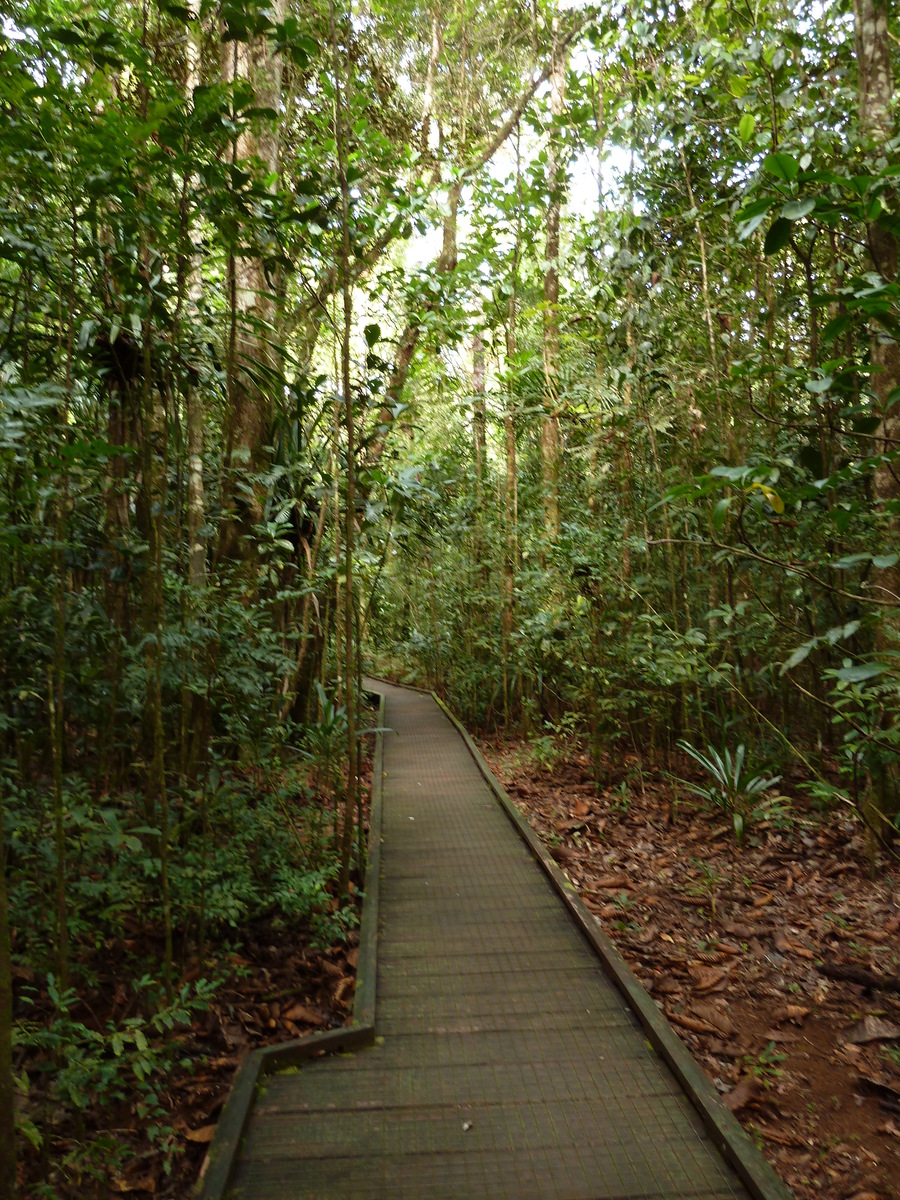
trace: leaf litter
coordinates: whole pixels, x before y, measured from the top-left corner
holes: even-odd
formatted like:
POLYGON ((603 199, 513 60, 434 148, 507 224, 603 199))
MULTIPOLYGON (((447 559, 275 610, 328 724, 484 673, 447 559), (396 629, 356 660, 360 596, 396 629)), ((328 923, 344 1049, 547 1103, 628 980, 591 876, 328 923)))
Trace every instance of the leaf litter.
POLYGON ((550 768, 534 762, 523 742, 493 741, 481 746, 493 770, 720 1094, 799 1200, 896 1200, 900 1195, 900 909, 890 881, 896 861, 880 855, 871 879, 872 854, 864 828, 844 810, 821 814, 793 795, 790 814, 754 825, 740 848, 721 816, 685 800, 670 779, 630 758, 607 766, 607 786, 594 787, 589 759, 576 745, 550 768), (642 784, 627 786, 638 773, 642 784))

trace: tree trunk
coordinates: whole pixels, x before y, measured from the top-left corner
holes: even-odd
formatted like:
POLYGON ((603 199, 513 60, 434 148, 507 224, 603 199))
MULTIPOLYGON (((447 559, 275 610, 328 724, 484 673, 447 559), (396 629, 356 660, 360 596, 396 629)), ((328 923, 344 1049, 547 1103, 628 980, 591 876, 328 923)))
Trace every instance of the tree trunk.
POLYGON ((13 1200, 16 1194, 15 1087, 14 1081, 12 1051, 13 1003, 11 965, 11 943, 9 919, 3 813, 3 778, 0 772, 0 1200, 13 1200))
MULTIPOLYGON (((556 55, 541 71, 532 78, 505 122, 460 171, 448 192, 448 213, 444 225, 442 250, 434 269, 443 273, 454 271, 457 261, 456 234, 458 206, 464 183, 489 162, 518 126, 523 115, 538 89, 550 76, 557 58, 561 58, 580 27, 577 22, 564 39, 559 39, 556 55)), ((394 408, 401 400, 420 335, 420 322, 422 314, 417 313, 414 320, 408 323, 399 340, 398 352, 386 392, 386 403, 378 417, 379 432, 369 446, 367 457, 368 466, 380 460, 394 416, 394 408)), ((440 301, 431 298, 425 306, 425 312, 434 311, 440 301)))
POLYGON ((472 349, 473 357, 472 385, 473 395, 473 449, 476 480, 476 496, 479 509, 483 501, 484 469, 486 438, 485 375, 485 352, 483 338, 479 333, 474 336, 472 349))
MULTIPOLYGON (((887 0, 855 0, 860 125, 863 138, 874 157, 880 157, 895 133, 892 115, 893 86, 887 0)), ((900 385, 900 348, 897 341, 873 323, 871 334, 871 385, 875 395, 878 419, 874 448, 877 454, 890 454, 900 449, 900 404, 891 403, 891 395, 900 385)), ((893 834, 892 819, 900 810, 900 773, 895 762, 877 771, 868 822, 882 837, 893 834)), ((877 631, 877 647, 885 653, 895 652, 900 631, 900 565, 880 571, 877 584, 885 610, 877 631)), ((897 281, 898 242, 891 231, 873 221, 868 227, 868 246, 874 268, 888 284, 897 281)), ((874 473, 873 490, 875 500, 883 514, 886 506, 900 499, 900 469, 896 462, 881 464, 874 473)), ((884 546, 891 549, 900 543, 900 518, 884 515, 884 546)))
POLYGON ((554 18, 554 41, 550 74, 552 127, 550 133, 547 157, 549 200, 546 219, 545 260, 546 264, 543 289, 543 361, 544 375, 543 416, 541 432, 541 448, 544 524, 547 538, 551 540, 558 536, 560 522, 559 509, 559 481, 560 475, 559 380, 560 340, 559 290, 560 215, 566 188, 564 160, 557 123, 564 111, 566 56, 559 45, 558 18, 554 18))
MULTIPOLYGON (((224 519, 218 553, 229 559, 250 557, 248 537, 262 516, 262 498, 255 492, 236 488, 239 473, 259 471, 265 464, 265 450, 272 417, 272 403, 280 358, 273 343, 277 322, 277 299, 260 257, 232 253, 229 263, 228 282, 232 321, 227 367, 229 404, 226 421, 226 471, 223 500, 224 519)), ((222 76, 224 83, 250 82, 254 89, 256 106, 277 109, 281 101, 282 59, 265 36, 246 42, 230 41, 223 45, 222 76)), ((279 172, 279 139, 277 122, 257 120, 234 141, 231 160, 237 163, 259 158, 271 182, 279 172)), ((285 20, 286 0, 273 0, 270 18, 277 23, 285 20)))

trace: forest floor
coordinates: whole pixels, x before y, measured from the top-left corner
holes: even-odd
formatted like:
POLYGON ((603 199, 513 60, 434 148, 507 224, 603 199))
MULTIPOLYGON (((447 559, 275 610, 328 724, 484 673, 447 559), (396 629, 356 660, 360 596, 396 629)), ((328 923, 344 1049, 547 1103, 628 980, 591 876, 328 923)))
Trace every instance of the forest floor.
MULTIPOLYGON (((345 941, 322 945, 322 930, 272 914, 220 932, 200 961, 195 954, 180 965, 176 992, 203 978, 216 980, 212 995, 190 1009, 189 1019, 152 1034, 135 988, 136 964, 162 958, 159 931, 142 925, 137 915, 113 942, 73 964, 74 982, 89 977, 91 986, 76 986, 62 1026, 54 997, 27 968, 15 965, 16 1018, 35 1030, 46 1029, 42 1049, 19 1058, 17 1069, 28 1073, 30 1084, 22 1116, 38 1118, 45 1135, 42 1147, 31 1145, 19 1159, 19 1186, 22 1199, 89 1200, 125 1195, 184 1200, 203 1172, 208 1147, 241 1060, 252 1050, 351 1023, 358 951, 358 929, 347 930, 345 941), (124 1050, 133 1064, 135 1056, 127 1034, 130 1019, 139 1019, 148 1036, 144 1057, 152 1087, 136 1090, 112 1058, 105 1095, 81 1086, 75 1104, 54 1109, 50 1081, 63 1053, 72 1071, 72 1054, 91 1055, 91 1037, 113 1028, 125 1031, 124 1050)), ((364 816, 367 827, 372 764, 369 753, 363 765, 364 816)), ((95 1089, 99 1068, 93 1063, 90 1076, 95 1089)), ((334 909, 346 902, 333 895, 334 909)))
MULTIPOLYGON (((780 786, 793 803, 788 819, 754 825, 739 848, 731 827, 661 772, 642 770, 635 756, 607 766, 611 786, 595 787, 588 757, 575 746, 552 763, 539 762, 527 742, 481 741, 483 752, 515 803, 536 830, 731 1109, 799 1200, 896 1200, 900 1195, 900 901, 893 888, 900 860, 883 858, 872 881, 866 833, 848 809, 817 813, 785 779, 780 786)), ((684 779, 698 778, 685 759, 684 779)))
MULTIPOLYGON (((79 1111, 61 1110, 52 1119, 53 1132, 41 1151, 33 1146, 20 1163, 20 1193, 27 1200, 41 1196, 84 1198, 123 1195, 182 1198, 190 1195, 239 1064, 248 1051, 346 1023, 351 1019, 355 979, 357 933, 351 930, 346 946, 313 947, 309 930, 269 919, 252 922, 231 932, 231 950, 203 964, 220 981, 211 1000, 186 1023, 176 1025, 167 1040, 167 1053, 177 1050, 173 1064, 157 1082, 155 1111, 148 1114, 145 1098, 124 1091, 117 1105, 111 1095, 82 1094, 79 1111)), ((124 1027, 135 1010, 134 969, 129 947, 147 933, 135 924, 119 947, 109 947, 95 973, 93 988, 71 1007, 71 1018, 90 1028, 124 1027)), ((33 1056, 24 1064, 32 1077, 27 1111, 38 1112, 46 1102, 40 1081, 53 1066, 49 1045, 46 1063, 33 1056)), ((37 990, 27 1015, 30 1023, 52 1025, 55 1007, 44 989, 37 990)), ((179 985, 199 978, 201 965, 195 961, 181 974, 179 985)), ((152 1060, 160 1051, 151 1037, 147 1056, 152 1060)), ((28 973, 19 968, 17 983, 29 985, 28 973)))

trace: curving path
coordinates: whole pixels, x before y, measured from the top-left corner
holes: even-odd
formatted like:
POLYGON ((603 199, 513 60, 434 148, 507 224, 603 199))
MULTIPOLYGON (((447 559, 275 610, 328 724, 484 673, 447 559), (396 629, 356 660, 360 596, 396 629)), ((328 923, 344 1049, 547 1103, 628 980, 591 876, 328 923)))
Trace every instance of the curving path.
POLYGON ((663 1197, 720 1198, 749 1196, 737 1176, 718 1152, 669 1069, 651 1048, 631 1011, 484 780, 461 736, 429 695, 379 683, 386 696, 385 777, 375 1045, 351 1054, 323 1058, 264 1080, 245 1132, 229 1195, 249 1200, 589 1200, 663 1197))

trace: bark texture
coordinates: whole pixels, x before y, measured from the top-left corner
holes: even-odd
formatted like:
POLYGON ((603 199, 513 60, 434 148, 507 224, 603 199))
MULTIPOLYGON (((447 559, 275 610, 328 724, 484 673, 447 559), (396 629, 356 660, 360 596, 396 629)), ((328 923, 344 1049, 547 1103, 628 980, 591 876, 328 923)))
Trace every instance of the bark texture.
MULTIPOLYGON (((228 358, 229 404, 226 426, 227 463, 226 514, 219 553, 228 558, 245 557, 250 527, 262 518, 260 499, 236 488, 236 473, 244 467, 254 472, 264 465, 266 445, 272 417, 272 403, 280 359, 274 341, 278 304, 272 282, 267 278, 262 255, 237 253, 231 255, 228 282, 233 315, 228 358)), ((278 110, 281 104, 282 60, 267 37, 257 37, 248 42, 229 41, 223 45, 221 74, 224 83, 237 84, 245 80, 252 87, 256 106, 278 110)), ((260 164, 273 187, 280 169, 278 123, 257 118, 235 139, 232 151, 234 164, 260 164)), ((269 9, 273 22, 284 22, 287 0, 274 0, 269 9)))
POLYGON ((541 453, 545 533, 552 539, 559 533, 560 428, 559 424, 560 398, 559 376, 560 350, 559 278, 560 216, 566 188, 564 159, 558 129, 558 120, 564 112, 566 55, 559 43, 557 18, 554 22, 554 41, 550 73, 552 126, 549 141, 547 163, 549 194, 546 223, 545 256, 546 265, 543 288, 543 323, 544 413, 541 431, 541 453))

